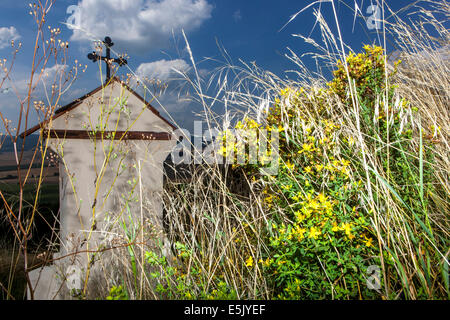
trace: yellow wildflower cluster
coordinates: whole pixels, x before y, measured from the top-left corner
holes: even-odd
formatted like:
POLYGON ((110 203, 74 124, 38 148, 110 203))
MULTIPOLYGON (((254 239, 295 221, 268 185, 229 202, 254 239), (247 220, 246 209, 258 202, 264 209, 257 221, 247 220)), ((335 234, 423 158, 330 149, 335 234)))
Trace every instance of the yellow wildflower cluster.
POLYGON ((247 166, 248 169, 257 164, 264 165, 271 163, 279 157, 276 149, 272 146, 273 140, 282 139, 279 135, 286 129, 281 125, 271 126, 267 125, 263 125, 254 120, 246 116, 242 121, 238 121, 233 129, 227 129, 220 133, 217 140, 221 143, 218 154, 226 159, 228 163, 232 163, 234 168, 238 166, 247 166), (273 131, 278 131, 278 138, 273 138, 273 131), (261 140, 265 140, 265 143, 261 143, 261 140))
POLYGON ((280 162, 282 162, 282 165, 290 171, 292 171, 294 169, 295 165, 288 160, 285 163, 282 158, 280 158, 280 162))
MULTIPOLYGON (((310 88, 306 94, 303 89, 289 88, 282 89, 274 107, 270 110, 267 118, 268 124, 275 127, 282 123, 286 140, 280 140, 280 169, 275 180, 266 180, 266 203, 270 203, 273 220, 268 228, 270 235, 269 247, 272 251, 270 255, 274 260, 267 269, 279 282, 284 291, 280 297, 293 296, 321 296, 301 287, 300 283, 316 283, 317 287, 322 287, 323 283, 315 281, 322 275, 324 265, 335 265, 336 260, 345 268, 361 268, 361 262, 364 258, 372 256, 376 249, 370 236, 373 232, 364 208, 360 213, 356 208, 365 207, 361 201, 362 182, 354 179, 358 174, 359 166, 352 158, 355 138, 347 135, 341 128, 342 121, 330 114, 330 103, 335 103, 336 94, 346 104, 348 97, 348 86, 347 69, 356 83, 358 94, 370 102, 373 88, 365 87, 370 81, 385 83, 378 78, 384 77, 384 73, 372 72, 384 64, 383 49, 366 45, 364 54, 349 54, 345 65, 339 63, 333 80, 327 89, 310 88)), ((330 267, 328 275, 337 288, 344 288, 349 283, 337 268, 330 267)))
POLYGON ((264 203, 269 209, 272 208, 274 200, 277 201, 278 197, 278 196, 272 193, 269 193, 267 188, 263 190, 263 199, 264 203))
POLYGON ((317 238, 321 233, 322 232, 315 227, 311 227, 309 232, 309 236, 307 237, 312 238, 317 239, 317 238))
MULTIPOLYGON (((288 225, 281 224, 272 240, 272 244, 276 246, 294 241, 299 242, 309 240, 334 241, 333 239, 344 237, 348 240, 355 240, 356 225, 347 217, 341 216, 343 202, 335 192, 350 190, 353 185, 349 179, 352 171, 350 160, 343 158, 334 158, 339 152, 338 145, 333 142, 341 139, 339 130, 340 126, 334 121, 323 117, 317 122, 305 121, 303 140, 298 146, 295 154, 280 160, 281 168, 284 168, 287 180, 277 182, 280 190, 284 195, 283 200, 279 197, 271 196, 266 189, 266 196, 265 201, 271 208, 278 201, 287 201, 287 205, 295 218, 292 224, 288 225), (324 184, 330 190, 336 190, 330 193, 323 191, 324 184), (334 183, 340 187, 333 187, 334 183)), ((279 93, 282 99, 296 95, 294 89, 286 88, 279 93)), ((371 240, 366 239, 363 243, 367 246, 371 245, 371 240)))
POLYGON ((268 267, 273 263, 273 259, 267 258, 265 260, 261 259, 260 258, 258 262, 264 267, 268 267))
POLYGON ((238 121, 236 125, 235 126, 236 129, 245 129, 243 130, 252 129, 256 129, 261 127, 261 124, 260 124, 254 120, 248 117, 245 117, 242 121, 238 121))
POLYGON ((246 266, 249 267, 253 267, 253 257, 251 256, 250 255, 246 261, 246 266))
POLYGON ((335 221, 333 224, 333 226, 332 231, 335 232, 344 231, 347 237, 351 240, 355 237, 351 232, 353 227, 352 223, 342 223, 339 227, 335 221))
POLYGON ((321 215, 324 214, 328 216, 332 216, 333 206, 334 206, 333 202, 329 201, 327 195, 326 197, 323 193, 319 193, 316 197, 313 197, 311 193, 308 193, 303 199, 300 203, 301 207, 300 212, 308 218, 313 214, 321 215))
POLYGON ((369 238, 365 235, 363 235, 364 239, 364 243, 366 247, 371 247, 375 246, 373 244, 373 238, 369 238))
POLYGON ((347 55, 345 65, 340 61, 337 62, 337 70, 334 71, 334 78, 328 85, 331 91, 335 93, 345 102, 348 98, 347 94, 349 81, 348 76, 355 82, 356 88, 361 91, 360 95, 373 101, 373 95, 376 90, 373 86, 373 82, 382 85, 379 89, 383 89, 385 81, 385 62, 382 48, 378 46, 371 46, 367 45, 363 47, 365 51, 364 53, 355 54, 352 52, 347 55), (372 72, 375 70, 379 70, 381 72, 372 72))

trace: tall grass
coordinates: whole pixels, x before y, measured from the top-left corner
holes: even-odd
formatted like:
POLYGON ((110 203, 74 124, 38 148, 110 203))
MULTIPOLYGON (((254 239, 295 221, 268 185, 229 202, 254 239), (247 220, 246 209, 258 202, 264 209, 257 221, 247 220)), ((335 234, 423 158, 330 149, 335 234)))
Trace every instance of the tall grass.
MULTIPOLYGON (((378 41, 382 48, 390 38, 400 54, 401 64, 394 63, 380 47, 368 46, 363 54, 351 53, 340 32, 333 34, 327 21, 316 11, 316 16, 321 32, 321 39, 301 38, 315 47, 314 57, 326 69, 336 70, 332 82, 326 75, 309 70, 296 53, 290 50, 287 56, 296 66, 297 80, 282 79, 252 64, 226 65, 216 70, 206 82, 200 78, 188 41, 185 37, 195 77, 184 75, 203 111, 203 116, 208 128, 218 127, 223 133, 234 126, 281 129, 280 168, 275 176, 262 175, 255 166, 203 164, 190 167, 190 179, 167 180, 164 188, 165 227, 132 211, 126 204, 104 223, 102 232, 107 236, 98 248, 94 248, 92 282, 78 298, 142 299, 447 299, 449 294, 448 271, 449 238, 448 229, 449 195, 448 172, 449 93, 448 46, 450 37, 445 25, 448 19, 449 5, 447 1, 426 1, 427 7, 414 6, 416 20, 404 22, 383 3, 384 14, 392 16, 390 22, 385 22, 378 41), (225 115, 218 117, 213 108, 220 101, 225 107, 225 115), (370 60, 371 66, 365 69, 364 63, 370 60), (379 273, 369 273, 373 266, 379 273)), ((139 191, 139 212, 152 211, 145 195, 139 191)), ((334 2, 323 3, 332 7, 335 25, 340 26, 334 2)), ((141 190, 139 169, 134 190, 141 190)))
POLYGON ((26 138, 21 140, 19 135, 30 128, 30 115, 35 113, 41 122, 45 122, 53 115, 60 102, 61 97, 70 87, 76 77, 78 69, 78 63, 72 68, 65 71, 58 67, 66 64, 68 44, 60 39, 61 30, 46 25, 46 18, 55 1, 47 0, 33 3, 29 5, 29 13, 36 26, 36 32, 34 40, 31 45, 29 67, 30 72, 24 80, 26 84, 24 88, 15 76, 15 69, 16 57, 21 54, 22 44, 17 41, 11 41, 10 55, 3 57, 0 63, 3 73, 0 83, 1 88, 10 90, 17 98, 16 105, 17 119, 7 119, 5 113, 0 110, 0 120, 2 127, 2 132, 0 136, 0 147, 9 145, 13 147, 13 152, 15 160, 14 168, 17 175, 17 194, 8 195, 9 187, 0 186, 0 195, 2 206, 0 212, 2 221, 6 221, 13 235, 8 239, 8 243, 13 242, 14 251, 11 255, 11 269, 1 271, 3 277, 8 272, 7 280, 0 285, 3 297, 13 298, 10 291, 15 275, 16 270, 19 270, 18 276, 21 280, 25 279, 28 286, 31 286, 29 272, 33 267, 30 251, 34 251, 36 246, 40 242, 33 235, 36 220, 44 220, 48 218, 42 215, 38 204, 43 183, 45 160, 48 146, 37 141, 34 145, 32 158, 29 162, 25 157, 26 138), (38 164, 40 172, 32 199, 27 194, 32 176, 31 171, 38 164), (49 70, 54 67, 59 71, 49 76, 49 70), (34 95, 40 91, 44 97, 39 100, 34 95))
MULTIPOLYGON (((295 53, 291 51, 289 57, 298 67, 298 81, 285 81, 253 64, 229 65, 218 69, 205 88, 199 79, 189 80, 205 110, 205 119, 211 127, 218 126, 225 130, 230 127, 231 118, 243 120, 247 115, 263 124, 266 106, 279 104, 281 117, 279 125, 285 128, 287 139, 301 146, 310 131, 318 138, 327 136, 327 127, 320 121, 331 119, 339 129, 331 136, 337 147, 323 157, 351 161, 349 181, 360 185, 357 194, 357 208, 370 222, 369 231, 374 237, 373 257, 363 258, 381 269, 379 290, 363 290, 368 285, 358 279, 358 294, 351 294, 346 270, 334 275, 321 255, 317 256, 323 272, 316 275, 329 281, 329 290, 316 296, 335 298, 342 278, 346 291, 338 298, 429 299, 448 299, 448 208, 448 114, 448 52, 449 33, 445 26, 449 10, 448 2, 427 1, 428 9, 418 6, 413 8, 421 18, 405 22, 385 5, 385 13, 392 15, 391 22, 384 24, 379 45, 383 46, 387 37, 393 41, 402 61, 397 68, 388 56, 383 56, 383 83, 368 101, 361 93, 350 68, 349 51, 340 34, 334 35, 323 17, 316 15, 322 31, 321 43, 315 39, 303 38, 318 49, 315 57, 331 68, 341 64, 341 81, 345 85, 344 97, 326 90, 328 81, 325 76, 310 72, 295 53), (210 107, 213 99, 221 99, 227 107, 227 114, 219 122, 210 107), (372 115, 386 119, 385 124, 366 116, 368 107, 372 115), (306 99, 298 101, 295 97, 300 90, 306 93, 306 99), (211 96, 206 95, 214 85, 217 91, 211 96)), ((264 263, 276 254, 269 240, 275 233, 270 227, 275 218, 292 225, 292 214, 279 203, 268 207, 265 202, 267 186, 274 194, 284 198, 280 174, 272 179, 256 178, 244 168, 226 169, 216 166, 206 166, 195 173, 190 182, 170 183, 166 191, 166 206, 170 238, 176 245, 179 258, 176 264, 171 264, 176 271, 169 280, 164 276, 160 290, 176 298, 270 298, 285 297, 286 289, 274 280, 278 275, 264 263), (233 192, 228 179, 240 171, 239 179, 250 188, 244 197, 233 192)), ((286 174, 299 190, 305 192, 308 188, 293 174, 286 174)), ((322 177, 320 190, 329 191, 330 180, 322 177)), ((301 288, 295 298, 308 298, 306 291, 301 288)), ((168 264, 161 264, 161 274, 166 274, 168 264)), ((364 274, 366 270, 352 271, 364 274)))

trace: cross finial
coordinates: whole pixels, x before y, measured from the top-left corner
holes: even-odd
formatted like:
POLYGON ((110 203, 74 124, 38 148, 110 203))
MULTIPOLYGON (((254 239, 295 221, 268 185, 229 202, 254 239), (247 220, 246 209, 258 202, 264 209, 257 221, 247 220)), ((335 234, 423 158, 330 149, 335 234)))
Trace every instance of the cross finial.
POLYGON ((110 54, 110 49, 114 44, 111 39, 111 38, 107 36, 103 42, 106 48, 106 56, 102 56, 98 55, 95 51, 91 53, 89 53, 87 57, 94 62, 101 60, 105 61, 106 65, 106 76, 107 80, 110 79, 111 73, 111 65, 113 62, 118 64, 120 66, 127 64, 127 60, 123 58, 117 58, 111 59, 110 54))

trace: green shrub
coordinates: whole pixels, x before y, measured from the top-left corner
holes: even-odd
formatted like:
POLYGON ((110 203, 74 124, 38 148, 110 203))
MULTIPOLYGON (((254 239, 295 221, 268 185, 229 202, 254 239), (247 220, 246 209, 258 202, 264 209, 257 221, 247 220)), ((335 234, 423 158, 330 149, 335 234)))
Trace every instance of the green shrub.
MULTIPOLYGON (((369 153, 382 164, 382 172, 388 174, 385 180, 394 195, 398 195, 397 204, 407 207, 420 222, 424 218, 430 229, 426 213, 427 201, 424 194, 430 194, 432 180, 432 168, 423 164, 432 162, 432 144, 425 144, 428 151, 420 152, 420 157, 415 156, 413 132, 409 122, 403 122, 402 113, 413 112, 408 102, 395 96, 395 86, 391 84, 399 62, 395 64, 393 71, 387 73, 383 48, 375 46, 364 46, 365 52, 357 55, 350 53, 346 60, 347 71, 343 63, 338 61, 334 77, 325 89, 284 88, 274 106, 269 110, 264 126, 247 117, 236 125, 238 129, 280 130, 280 170, 275 178, 262 177, 265 182, 265 207, 271 214, 271 221, 268 226, 267 239, 268 254, 259 261, 265 277, 272 284, 274 298, 287 299, 297 299, 344 298, 348 299, 385 297, 380 292, 367 287, 367 267, 372 266, 383 266, 385 273, 380 275, 380 289, 384 282, 382 276, 387 275, 394 285, 395 290, 402 290, 400 269, 402 265, 388 247, 383 248, 380 242, 386 234, 376 234, 373 221, 375 213, 370 201, 385 202, 385 194, 373 195, 374 199, 367 199, 367 184, 377 184, 380 179, 375 172, 367 179, 366 169, 360 149, 356 147, 356 137, 342 129, 330 111, 332 104, 341 103, 348 111, 359 107, 359 112, 348 112, 353 115, 352 121, 360 121, 363 143, 369 153), (354 83, 354 91, 349 84, 354 83)), ((257 166, 243 166, 249 175, 255 175, 257 166)), ((415 241, 420 241, 422 250, 426 247, 419 231, 415 241)), ((247 268, 254 265, 251 255, 246 263, 247 268)))

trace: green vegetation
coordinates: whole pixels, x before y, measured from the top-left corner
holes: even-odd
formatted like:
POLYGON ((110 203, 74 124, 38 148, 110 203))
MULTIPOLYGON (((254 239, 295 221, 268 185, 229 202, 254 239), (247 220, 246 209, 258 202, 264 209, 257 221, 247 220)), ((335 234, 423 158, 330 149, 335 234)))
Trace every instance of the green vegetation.
MULTIPOLYGON (((334 78, 321 88, 289 85, 282 88, 261 124, 247 115, 235 125, 238 130, 263 129, 280 132, 279 172, 276 176, 261 175, 258 166, 253 164, 234 165, 229 174, 241 172, 251 187, 249 198, 244 200, 233 193, 226 183, 216 182, 205 183, 204 177, 200 177, 192 184, 177 188, 177 194, 168 192, 168 201, 173 209, 170 224, 177 257, 170 261, 158 251, 146 251, 146 261, 154 270, 148 276, 157 281, 156 292, 166 299, 225 299, 248 298, 293 299, 446 299, 449 293, 447 259, 449 240, 444 212, 448 212, 448 186, 440 171, 445 161, 441 147, 432 136, 433 125, 426 127, 421 113, 412 101, 400 95, 398 69, 402 67, 400 60, 389 70, 383 48, 376 46, 365 46, 363 53, 347 55, 345 64, 337 60, 334 78), (191 220, 186 224, 178 220, 184 213, 191 220)), ((227 130, 223 134, 222 156, 233 154, 236 160, 244 149, 237 144, 229 144, 226 139, 232 132, 227 130)))
MULTIPOLYGON (((384 27, 401 54, 401 61, 390 62, 381 46, 367 45, 353 53, 340 38, 336 39, 325 21, 320 20, 323 48, 312 39, 305 39, 323 53, 315 57, 333 71, 331 80, 310 72, 293 52, 290 58, 299 67, 299 80, 284 80, 251 64, 243 67, 228 65, 218 70, 209 83, 217 82, 219 90, 211 97, 206 94, 201 79, 185 79, 198 94, 208 121, 213 124, 217 117, 210 107, 219 100, 236 106, 235 113, 225 114, 225 119, 235 118, 234 127, 227 122, 217 140, 225 143, 220 150, 221 155, 244 159, 244 163, 227 166, 208 164, 196 167, 187 181, 167 181, 164 189, 165 229, 144 217, 143 212, 147 205, 145 195, 138 194, 139 176, 129 178, 133 189, 128 195, 122 194, 125 205, 116 212, 105 213, 104 238, 100 239, 98 248, 88 246, 88 263, 83 291, 72 292, 74 298, 119 300, 134 299, 448 299, 450 295, 448 261, 450 244, 448 217, 450 211, 448 174, 449 162, 449 129, 448 108, 450 80, 447 55, 450 34, 433 16, 448 15, 450 6, 444 1, 433 3, 435 12, 423 11, 427 26, 434 29, 432 34, 425 29, 423 20, 405 23, 393 14, 393 22, 384 27), (258 135, 259 143, 274 146, 270 138, 279 131, 279 149, 258 155, 258 164, 250 163, 246 152, 250 137, 234 133, 230 128, 241 130, 265 130, 268 136, 258 135), (264 175, 260 167, 270 156, 277 156, 278 171, 273 175, 264 175), (87 287, 89 271, 100 266, 101 270, 87 287), (131 211, 132 203, 139 205, 140 215, 131 211), (228 77, 232 72, 236 77, 233 84, 228 77)), ((49 207, 56 204, 57 186, 42 185, 39 202, 49 207)), ((16 210, 17 186, 0 185, 2 193, 10 196, 9 201, 16 210)), ((33 203, 33 187, 26 187, 24 203, 33 203)), ((89 235, 99 232, 93 220, 89 235)), ((100 182, 95 180, 98 193, 100 182)))
POLYGON ((448 276, 449 233, 448 134, 448 86, 450 82, 446 52, 450 35, 434 18, 449 11, 448 2, 434 3, 435 12, 423 10, 425 22, 434 32, 424 29, 424 20, 404 22, 394 15, 394 22, 384 28, 399 51, 401 61, 391 61, 381 46, 367 45, 359 52, 348 51, 340 38, 336 39, 325 21, 320 21, 324 46, 308 38, 323 54, 314 56, 333 70, 332 80, 310 73, 294 52, 290 58, 298 67, 299 81, 283 80, 253 65, 220 67, 214 80, 221 89, 211 97, 205 94, 200 81, 187 79, 199 95, 212 124, 215 118, 207 103, 219 99, 237 107, 235 113, 226 114, 226 119, 235 118, 237 130, 266 130, 269 136, 259 136, 259 141, 269 144, 271 133, 279 131, 279 170, 275 176, 261 175, 260 164, 274 153, 259 154, 259 164, 250 163, 246 147, 250 139, 225 127, 219 137, 222 156, 244 159, 245 163, 225 168, 209 165, 194 173, 190 182, 168 183, 164 192, 169 241, 175 244, 169 254, 163 246, 159 248, 136 247, 145 252, 145 262, 137 272, 124 260, 123 267, 141 279, 150 279, 151 287, 144 286, 145 281, 130 281, 123 277, 112 285, 124 285, 130 298, 209 299, 448 299, 450 294, 448 276), (238 76, 234 83, 228 82, 228 72, 238 76), (236 179, 245 187, 236 190, 236 179))
MULTIPOLYGON (((30 243, 33 247, 46 246, 50 240, 55 240, 55 233, 51 229, 55 226, 56 216, 59 210, 59 184, 43 184, 40 189, 37 206, 35 221, 33 227, 34 232, 30 243)), ((4 183, 0 183, 0 190, 7 200, 9 205, 13 211, 18 209, 19 202, 19 188, 18 184, 4 183)), ((37 186, 30 183, 24 186, 23 191, 23 213, 25 218, 31 216, 37 190, 37 186)), ((0 222, 0 230, 2 230, 2 237, 4 242, 8 243, 12 242, 14 237, 8 221, 5 216, 0 222)), ((1 208, 4 210, 3 205, 1 208)))

